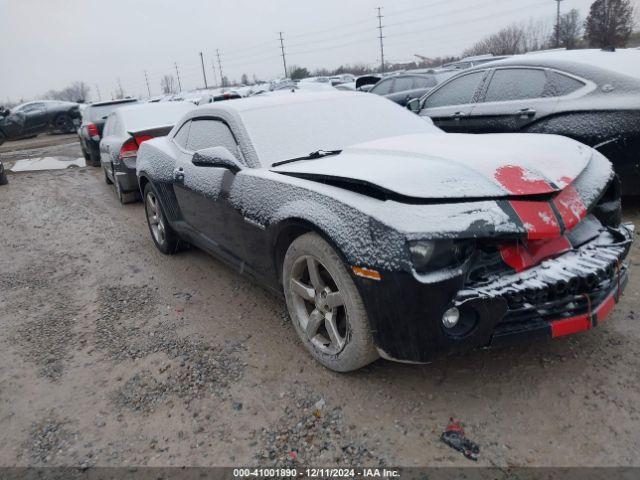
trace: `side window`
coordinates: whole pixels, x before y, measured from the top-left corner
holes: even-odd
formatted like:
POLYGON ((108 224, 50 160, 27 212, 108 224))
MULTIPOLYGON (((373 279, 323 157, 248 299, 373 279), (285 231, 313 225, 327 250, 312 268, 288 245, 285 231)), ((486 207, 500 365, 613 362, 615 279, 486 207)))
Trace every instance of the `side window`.
POLYGON ((414 79, 413 77, 401 77, 396 79, 393 89, 394 92, 400 92, 409 90, 413 89, 414 79))
POLYGON ((371 93, 374 93, 380 95, 385 95, 390 93, 391 92, 391 88, 393 84, 394 79, 388 79, 380 82, 373 88, 371 89, 371 93))
POLYGON ((484 102, 490 102, 509 101, 516 100, 542 98, 547 80, 545 71, 536 69, 515 68, 517 69, 502 69, 496 70, 487 91, 484 102))
POLYGON ((424 104, 424 108, 432 108, 446 106, 460 105, 472 103, 475 94, 484 76, 485 70, 464 75, 456 78, 428 96, 424 104))
POLYGON ((417 89, 433 87, 437 85, 437 80, 433 77, 416 77, 414 80, 414 84, 413 88, 417 89))
POLYGON ((113 114, 109 115, 105 123, 105 124, 103 132, 103 138, 108 136, 112 134, 114 130, 114 124, 116 120, 115 116, 116 115, 113 114))
POLYGON ((556 72, 549 72, 547 82, 544 93, 544 97, 554 97, 567 95, 576 91, 585 86, 585 84, 578 80, 556 72))
POLYGON ((187 148, 187 142, 190 128, 192 121, 186 121, 175 135, 173 139, 176 144, 185 149, 187 148))
POLYGON ((217 146, 221 146, 226 148, 238 158, 238 146, 229 127, 222 121, 210 119, 203 119, 201 120, 194 120, 191 124, 187 146, 188 151, 197 151, 203 149, 217 146))
POLYGON ((31 113, 35 112, 44 111, 44 104, 40 103, 30 103, 32 104, 25 105, 21 110, 21 112, 26 113, 31 113))

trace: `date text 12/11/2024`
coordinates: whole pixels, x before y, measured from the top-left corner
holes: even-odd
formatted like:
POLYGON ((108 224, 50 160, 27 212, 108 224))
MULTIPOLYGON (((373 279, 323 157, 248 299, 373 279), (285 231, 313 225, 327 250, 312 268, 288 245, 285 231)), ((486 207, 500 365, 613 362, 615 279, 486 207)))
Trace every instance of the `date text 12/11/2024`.
POLYGON ((316 478, 354 478, 358 477, 365 478, 400 478, 400 471, 395 469, 377 468, 307 468, 300 471, 294 468, 238 468, 233 471, 234 478, 251 478, 255 477, 264 478, 272 477, 277 478, 295 478, 299 477, 316 478))

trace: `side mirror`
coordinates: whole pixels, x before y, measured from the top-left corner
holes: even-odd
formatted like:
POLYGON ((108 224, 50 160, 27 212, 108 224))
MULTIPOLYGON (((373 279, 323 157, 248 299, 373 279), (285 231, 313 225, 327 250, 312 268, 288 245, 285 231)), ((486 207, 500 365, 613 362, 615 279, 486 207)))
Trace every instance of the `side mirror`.
POLYGON ((415 98, 407 102, 407 109, 417 114, 421 109, 421 102, 419 98, 415 98))
POLYGON ((192 162, 195 166, 204 167, 208 167, 223 168, 227 169, 233 173, 237 173, 243 168, 241 164, 229 150, 224 147, 218 146, 196 151, 192 158, 192 162))

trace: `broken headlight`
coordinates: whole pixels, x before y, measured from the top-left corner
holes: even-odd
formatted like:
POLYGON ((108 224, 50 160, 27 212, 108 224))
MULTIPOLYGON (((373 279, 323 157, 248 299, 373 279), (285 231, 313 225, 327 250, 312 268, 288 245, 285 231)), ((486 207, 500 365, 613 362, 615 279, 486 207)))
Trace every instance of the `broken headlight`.
POLYGON ((470 241, 448 240, 419 240, 409 242, 409 249, 414 269, 419 273, 426 273, 439 270, 451 268, 457 268, 466 262, 472 254, 474 249, 474 243, 470 241))

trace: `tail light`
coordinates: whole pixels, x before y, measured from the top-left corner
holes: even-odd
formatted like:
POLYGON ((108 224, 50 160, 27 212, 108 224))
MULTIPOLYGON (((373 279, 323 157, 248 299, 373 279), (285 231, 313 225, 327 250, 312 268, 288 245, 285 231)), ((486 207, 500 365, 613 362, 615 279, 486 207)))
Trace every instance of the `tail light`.
POLYGON ((89 123, 87 126, 87 130, 88 134, 92 140, 97 141, 101 140, 100 139, 100 134, 97 126, 93 123, 89 123))
POLYGON ((139 147, 143 142, 153 138, 152 136, 148 135, 139 135, 141 136, 132 137, 127 140, 122 146, 120 151, 119 158, 122 159, 136 157, 139 147))

